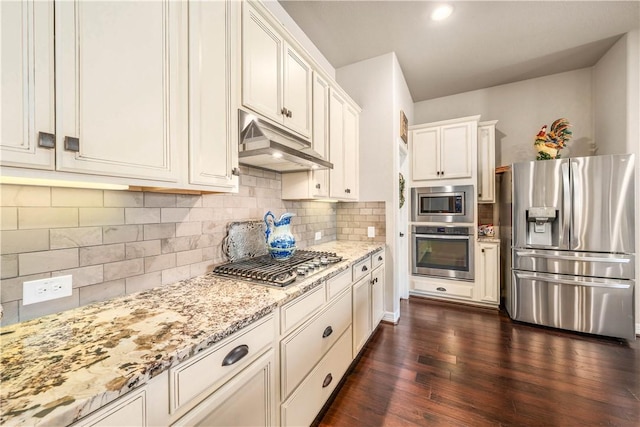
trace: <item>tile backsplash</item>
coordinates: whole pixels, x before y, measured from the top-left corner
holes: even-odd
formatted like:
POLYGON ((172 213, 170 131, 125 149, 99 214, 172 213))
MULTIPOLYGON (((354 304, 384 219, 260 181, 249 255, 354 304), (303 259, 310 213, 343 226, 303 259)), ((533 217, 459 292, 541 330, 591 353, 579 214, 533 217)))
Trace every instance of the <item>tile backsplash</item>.
POLYGON ((386 225, 385 202, 340 202, 337 207, 337 240, 365 241, 386 242, 386 225), (368 227, 374 227, 375 237, 371 238, 368 237, 368 227))
POLYGON ((238 194, 212 194, 196 195, 4 185, 0 187, 0 215, 1 221, 0 244, 0 294, 3 311, 2 325, 14 323, 170 283, 210 272, 212 266, 225 261, 221 246, 228 222, 261 219, 268 209, 278 216, 285 211, 295 213, 292 228, 299 248, 337 239, 366 240, 367 226, 376 226, 376 241, 384 241, 384 203, 335 203, 304 201, 286 201, 281 199, 281 174, 248 167, 243 167, 238 194), (71 297, 22 306, 22 282, 69 274, 73 275, 73 293, 71 297), (321 241, 314 240, 317 231, 321 231, 321 241))

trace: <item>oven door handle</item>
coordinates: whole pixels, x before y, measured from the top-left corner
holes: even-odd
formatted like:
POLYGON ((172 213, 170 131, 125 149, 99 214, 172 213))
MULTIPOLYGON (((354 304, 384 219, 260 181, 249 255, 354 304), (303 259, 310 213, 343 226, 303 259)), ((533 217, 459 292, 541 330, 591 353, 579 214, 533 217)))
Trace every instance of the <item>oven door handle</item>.
POLYGON ((420 234, 412 233, 414 237, 423 237, 443 239, 454 240, 470 240, 471 236, 469 235, 449 235, 427 234, 420 234))

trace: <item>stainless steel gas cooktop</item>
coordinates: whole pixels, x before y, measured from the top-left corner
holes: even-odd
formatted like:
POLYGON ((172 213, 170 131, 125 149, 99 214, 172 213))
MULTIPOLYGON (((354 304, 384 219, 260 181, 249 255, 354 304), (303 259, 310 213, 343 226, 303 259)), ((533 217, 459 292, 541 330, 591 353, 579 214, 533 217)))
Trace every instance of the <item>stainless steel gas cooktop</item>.
POLYGON ((341 261, 342 257, 330 252, 299 250, 289 259, 284 261, 276 261, 269 255, 265 255, 243 259, 219 265, 214 268, 213 273, 217 275, 260 283, 279 287, 283 287, 294 283, 298 277, 305 278, 315 274, 325 269, 330 265, 341 261))

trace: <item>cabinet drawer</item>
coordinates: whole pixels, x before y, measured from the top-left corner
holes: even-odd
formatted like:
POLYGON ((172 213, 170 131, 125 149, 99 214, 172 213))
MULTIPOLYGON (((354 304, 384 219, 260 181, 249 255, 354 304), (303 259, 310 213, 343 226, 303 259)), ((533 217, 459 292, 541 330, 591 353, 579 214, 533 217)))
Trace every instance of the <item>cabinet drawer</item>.
POLYGON ((342 334, 351 325, 351 291, 348 290, 317 317, 313 319, 289 337, 282 341, 281 353, 282 383, 282 394, 283 400, 288 396, 342 334))
POLYGON ((315 310, 322 306, 325 301, 325 283, 309 291, 292 301, 281 307, 281 332, 283 335, 297 325, 303 320, 307 318, 315 312, 315 310))
POLYGON ((383 250, 373 254, 372 253, 371 260, 372 269, 374 270, 385 262, 385 250, 383 250))
POLYGON ((305 426, 310 425, 345 373, 351 362, 351 328, 348 328, 336 343, 304 381, 288 401, 282 405, 281 422, 283 426, 305 426))
POLYGON ((275 396, 274 369, 275 358, 273 350, 269 350, 225 384, 192 409, 170 427, 190 427, 195 426, 218 427, 251 426, 273 426, 275 396))
POLYGON ((354 283, 366 275, 370 273, 371 269, 371 257, 367 257, 366 259, 360 261, 353 266, 353 273, 352 280, 354 283))
POLYGON ((147 426, 146 407, 147 403, 146 398, 146 389, 144 386, 142 389, 135 391, 116 400, 110 404, 74 424, 73 427, 113 426, 147 426))
POLYGON ((221 385, 222 381, 237 373, 246 366, 265 348, 272 345, 275 335, 274 317, 271 315, 266 318, 258 320, 255 326, 251 326, 235 333, 221 342, 218 346, 179 365, 170 371, 170 407, 172 413, 183 405, 210 388, 221 385))
POLYGON ((329 301, 334 297, 339 294, 342 290, 351 285, 352 281, 352 277, 351 270, 347 269, 336 276, 326 281, 327 291, 327 301, 329 301))
POLYGON ((415 289, 428 292, 438 296, 451 296, 467 298, 473 298, 473 284, 469 285, 455 283, 445 284, 427 283, 415 281, 414 284, 415 289))

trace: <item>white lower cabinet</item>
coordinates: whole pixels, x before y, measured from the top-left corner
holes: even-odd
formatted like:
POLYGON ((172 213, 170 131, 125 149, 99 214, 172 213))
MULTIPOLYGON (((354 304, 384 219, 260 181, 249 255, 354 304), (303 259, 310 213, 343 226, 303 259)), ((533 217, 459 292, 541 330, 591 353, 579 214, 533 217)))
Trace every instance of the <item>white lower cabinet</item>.
POLYGON ((309 371, 318 361, 334 344, 351 323, 351 293, 346 291, 336 301, 330 304, 328 308, 310 322, 282 340, 281 345, 281 374, 282 380, 281 391, 283 399, 289 395, 308 373, 309 371))
POLYGON ((349 366, 352 360, 351 351, 351 328, 349 327, 326 355, 322 359, 296 390, 291 397, 282 404, 281 413, 281 426, 308 426, 315 418, 322 407, 330 396, 349 366))
POLYGON ((478 286, 479 290, 478 295, 480 301, 495 304, 499 303, 500 294, 499 296, 500 282, 499 271, 500 249, 500 244, 492 242, 478 242, 478 257, 479 273, 478 286))
POLYGON ((372 330, 380 323, 384 315, 384 284, 385 271, 384 267, 380 267, 372 272, 371 287, 371 308, 372 330))
POLYGON ((353 268, 353 277, 356 282, 353 286, 353 355, 355 358, 366 342, 381 320, 384 315, 384 268, 385 252, 383 250, 355 264, 353 268))
POLYGON ((239 374, 191 410, 172 426, 270 426, 274 425, 275 383, 274 371, 275 363, 275 355, 273 350, 269 350, 239 374))
POLYGON ((209 349, 169 370, 168 375, 168 398, 169 424, 179 426, 195 425, 210 426, 237 426, 241 425, 268 426, 275 424, 276 387, 276 353, 273 348, 277 331, 276 315, 269 315, 233 334, 209 349))
POLYGON ((77 422, 74 427, 87 426, 307 426, 314 420, 381 319, 383 311, 385 253, 384 249, 356 262, 319 285, 280 307, 278 311, 258 320, 191 358, 161 373, 142 386, 128 393, 77 422))
POLYGON ((371 330, 371 303, 371 294, 370 277, 366 276, 359 281, 353 286, 353 357, 357 355, 369 337, 371 330))

